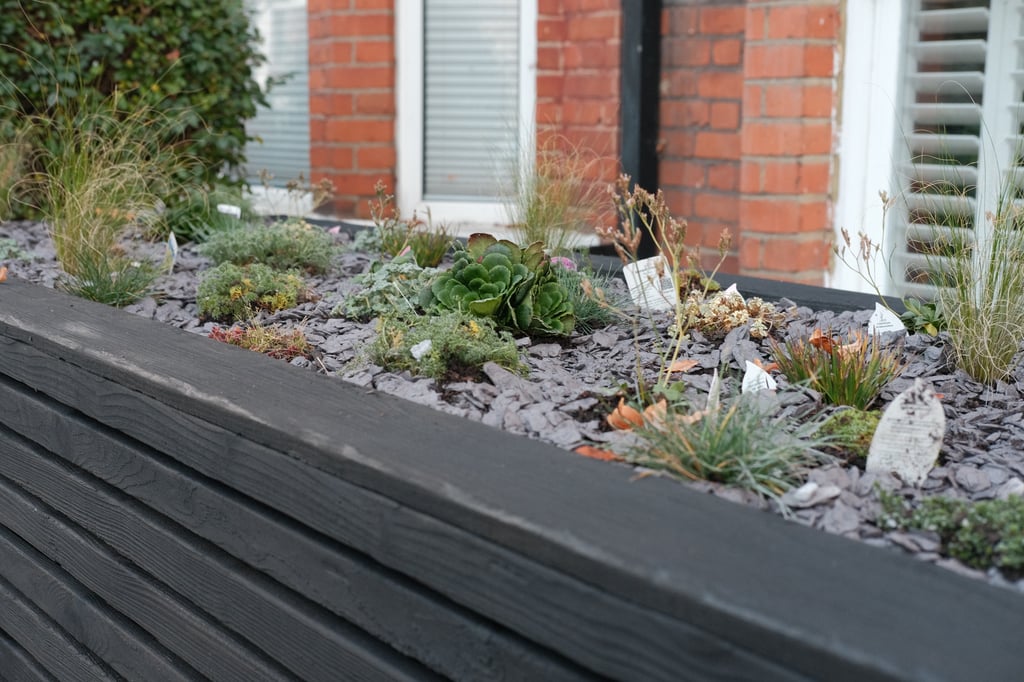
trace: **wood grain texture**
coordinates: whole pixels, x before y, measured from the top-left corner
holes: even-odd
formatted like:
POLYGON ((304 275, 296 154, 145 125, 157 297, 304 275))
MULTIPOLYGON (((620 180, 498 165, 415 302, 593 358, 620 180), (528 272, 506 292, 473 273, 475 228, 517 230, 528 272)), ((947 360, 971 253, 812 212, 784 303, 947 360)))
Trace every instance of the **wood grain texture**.
MULTIPOLYGON (((217 681, 281 680, 294 679, 259 652, 225 631, 182 599, 130 565, 100 543, 72 525, 55 510, 19 489, 6 478, 0 478, 0 515, 6 527, 28 541, 36 549, 60 565, 81 584, 118 611, 130 618, 201 673, 217 681)), ((10 451, 10 438, 0 441, 0 452, 10 451)))
POLYGON ((402 574, 392 571, 248 498, 231 491, 145 447, 110 430, 102 428, 34 392, 27 393, 8 380, 0 379, 0 404, 5 405, 2 420, 7 427, 123 491, 311 600, 320 604, 438 672, 455 679, 552 680, 581 679, 583 671, 489 623, 456 604, 424 590, 402 574))
MULTIPOLYGON (((359 548, 381 563, 412 576, 456 601, 542 644, 556 646, 559 652, 594 672, 623 679, 641 673, 646 679, 745 680, 804 679, 728 641, 709 634, 699 625, 668 617, 554 570, 482 538, 301 463, 145 397, 65 363, 59 378, 47 384, 52 394, 66 402, 77 403, 87 414, 161 450, 221 481, 226 482, 353 547, 359 548)), ((45 359, 26 346, 12 343, 0 356, 0 364, 12 373, 45 381, 45 359)))
MULTIPOLYGON (((14 588, 7 580, 0 578, 0 602, 5 608, 0 609, 0 632, 6 632, 44 670, 62 682, 90 682, 113 681, 118 678, 110 669, 71 638, 55 623, 14 588)), ((27 661, 21 661, 23 667, 27 667, 27 661)))
POLYGON ((42 668, 38 664, 20 645, 0 630, 0 681, 7 682, 60 682, 42 668))
POLYGON ((121 675, 129 679, 157 682, 185 682, 201 679, 197 672, 174 657, 131 621, 103 605, 61 568, 8 531, 0 529, 0 576, 72 638, 121 675))
POLYGON ((228 486, 240 490, 448 596, 600 673, 629 679, 641 660, 653 679, 698 679, 701 670, 728 680, 735 669, 757 678, 829 675, 832 680, 903 679, 968 679, 981 668, 997 679, 1012 679, 1018 672, 1015 637, 1024 623, 1019 597, 900 556, 819 533, 658 480, 629 483, 629 470, 600 464, 404 402, 280 366, 263 358, 27 284, 0 287, 0 370, 143 441, 228 486), (935 641, 958 641, 957 648, 935 648, 935 641), (338 501, 324 496, 348 492, 338 501))
POLYGON ((251 569, 161 518, 119 491, 51 458, 50 453, 8 437, 1 447, 4 475, 91 534, 217 622, 251 642, 257 649, 303 680, 330 680, 343 673, 347 680, 424 680, 432 677, 419 666, 395 656, 393 650, 340 619, 329 619, 315 603, 303 600, 251 569))

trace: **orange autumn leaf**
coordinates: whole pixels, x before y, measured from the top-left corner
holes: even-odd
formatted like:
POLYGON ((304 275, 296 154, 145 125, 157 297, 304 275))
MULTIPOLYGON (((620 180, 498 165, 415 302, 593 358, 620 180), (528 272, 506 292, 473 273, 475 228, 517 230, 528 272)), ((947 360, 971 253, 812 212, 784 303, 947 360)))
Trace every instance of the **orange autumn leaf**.
POLYGON ((808 340, 809 344, 823 351, 831 353, 835 345, 835 339, 831 336, 826 336, 820 328, 816 328, 808 340))
POLYGON ((852 340, 848 343, 840 346, 836 349, 837 354, 844 357, 855 356, 861 353, 865 348, 867 344, 867 340, 861 333, 855 333, 850 336, 852 340))
POLYGON ((625 404, 624 399, 620 399, 618 406, 610 413, 606 419, 609 425, 618 430, 631 430, 632 428, 644 426, 644 418, 642 414, 634 408, 625 404))
POLYGON ((2 266, 1 268, 0 266, 0 282, 2 282, 6 281, 8 273, 8 270, 6 266, 2 266))
POLYGON ((586 457, 603 461, 613 461, 622 459, 619 455, 612 451, 595 447, 590 445, 581 445, 574 449, 576 453, 586 457))
POLYGON ((686 372, 694 368, 700 364, 697 360, 689 359, 681 359, 674 361, 667 371, 669 373, 682 372, 686 372))
POLYGON ((771 362, 765 363, 759 358, 755 358, 752 363, 761 369, 766 372, 777 371, 780 369, 778 362, 771 362))
POLYGON ((663 398, 656 403, 645 408, 643 412, 643 417, 646 422, 656 425, 663 423, 667 415, 667 400, 663 398))

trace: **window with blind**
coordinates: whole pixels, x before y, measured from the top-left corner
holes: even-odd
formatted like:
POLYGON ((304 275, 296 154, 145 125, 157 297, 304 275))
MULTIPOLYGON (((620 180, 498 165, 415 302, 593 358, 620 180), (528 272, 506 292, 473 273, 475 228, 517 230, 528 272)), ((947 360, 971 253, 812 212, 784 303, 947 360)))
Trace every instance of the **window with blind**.
POLYGON ((501 196, 503 185, 514 170, 519 153, 520 107, 520 0, 491 0, 484 2, 465 0, 425 0, 423 10, 423 196, 424 200, 463 201, 494 201, 501 196))
POLYGON ((256 73, 257 80, 264 84, 268 78, 286 78, 285 82, 274 86, 267 97, 269 108, 260 108, 255 118, 246 123, 246 133, 258 139, 246 145, 246 174, 249 182, 257 183, 260 170, 267 170, 273 177, 272 185, 281 186, 300 175, 310 178, 309 134, 308 45, 308 25, 306 0, 247 0, 246 5, 263 40, 261 49, 267 60, 256 73))
POLYGON ((980 244, 982 252, 992 223, 985 216, 998 210, 1001 201, 1021 195, 1014 187, 1022 173, 1020 114, 1024 81, 1022 50, 1022 0, 911 0, 903 77, 902 136, 897 135, 896 180, 892 193, 897 202, 890 216, 896 294, 933 295, 935 280, 929 271, 942 267, 942 254, 957 233, 980 244))

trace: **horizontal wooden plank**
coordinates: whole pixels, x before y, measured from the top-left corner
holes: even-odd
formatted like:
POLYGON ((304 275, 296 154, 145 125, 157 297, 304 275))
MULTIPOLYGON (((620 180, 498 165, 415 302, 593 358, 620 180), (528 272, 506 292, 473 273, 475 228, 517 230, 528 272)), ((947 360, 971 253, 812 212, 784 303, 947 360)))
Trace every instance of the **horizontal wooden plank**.
POLYGON ((57 377, 39 352, 23 344, 8 344, 0 355, 0 368, 35 385, 48 382, 46 391, 64 402, 80 404, 82 411, 139 440, 153 444, 185 464, 290 514, 349 546, 358 548, 382 563, 413 577, 461 603, 600 673, 623 678, 641 672, 648 679, 678 679, 681 664, 697 679, 750 680, 803 679, 708 633, 698 624, 677 620, 594 588, 590 582, 569 577, 483 538, 396 503, 390 499, 313 468, 198 419, 184 415, 162 403, 110 383, 69 363, 62 363, 57 377), (569 614, 577 615, 592 628, 563 628, 562 621, 569 614))
POLYGON ((23 648, 0 629, 0 672, 0 680, 32 682, 60 682, 39 666, 23 648))
MULTIPOLYGON (((5 477, 0 477, 0 516, 4 526, 30 543, 37 550, 60 565, 83 586, 146 630, 165 646, 203 674, 216 681, 281 680, 294 679, 259 652, 225 631, 182 599, 122 560, 117 555, 66 520, 54 509, 20 489, 5 477)), ((0 461, 11 449, 11 437, 0 438, 0 461)))
MULTIPOLYGON (((785 523, 776 518, 696 494, 661 479, 629 483, 629 471, 582 460, 535 442, 510 436, 413 405, 276 365, 271 361, 35 287, 17 283, 0 291, 0 326, 4 334, 64 362, 68 377, 80 369, 75 387, 62 387, 54 376, 26 367, 9 344, 0 355, 4 370, 42 381, 41 390, 88 403, 85 408, 117 419, 116 411, 137 409, 142 396, 230 433, 243 433, 269 452, 278 451, 392 503, 377 524, 394 532, 415 512, 440 524, 438 531, 460 549, 473 547, 484 557, 498 549, 526 557, 568 580, 594 588, 593 620, 619 624, 610 604, 624 601, 649 617, 637 633, 663 625, 658 615, 743 651, 812 676, 833 670, 832 679, 964 678, 983 666, 997 676, 1015 675, 1013 634, 1022 626, 1021 611, 1008 594, 902 557, 785 523), (952 638, 965 645, 956 652, 935 650, 934 642, 952 638), (105 376, 131 390, 120 390, 84 378, 105 376), (889 605, 886 628, 878 628, 878 604, 889 605), (946 606, 959 604, 954 616, 946 606)), ((440 574, 427 584, 534 639, 558 645, 571 658, 600 671, 624 670, 640 642, 601 642, 601 629, 561 642, 544 622, 527 622, 503 594, 491 600, 465 591, 486 584, 487 576, 471 576, 469 586, 440 574)), ((672 680, 692 657, 713 668, 717 661, 698 646, 703 640, 678 637, 670 651, 655 641, 650 665, 672 680)), ((393 534, 364 550, 388 566, 403 554, 393 534)), ((118 428, 139 434, 152 427, 119 423, 118 428)), ((236 466, 244 455, 236 451, 227 459, 236 466)), ((236 483, 240 477, 225 465, 222 470, 236 483)), ((206 448, 227 445, 216 438, 206 448)))
POLYGON ((351 680, 423 680, 431 677, 425 670, 341 619, 331 618, 314 604, 293 593, 163 519, 114 488, 52 458, 48 452, 9 435, 0 452, 4 452, 0 472, 119 553, 119 554, 203 611, 206 615, 245 638, 263 653, 304 680, 333 680, 340 674, 351 680))
MULTIPOLYGON (((71 638, 55 623, 20 593, 5 579, 0 577, 0 628, 0 632, 7 632, 39 665, 35 671, 29 670, 38 676, 39 667, 63 682, 98 682, 106 680, 114 681, 118 678, 110 669, 71 638)), ((28 667, 27 661, 21 661, 21 667, 28 667)), ((16 668, 20 665, 16 661, 12 667, 16 668)))
POLYGON ((321 604, 431 668, 453 679, 554 680, 580 679, 584 672, 452 603, 423 589, 411 580, 289 520, 273 510, 229 490, 110 429, 97 428, 74 411, 0 377, 0 404, 5 405, 0 420, 8 427, 119 489, 315 602, 321 604))
POLYGON ((134 680, 181 682, 201 679, 197 672, 169 653, 131 621, 103 605, 62 569, 9 531, 0 527, 0 576, 72 638, 121 675, 134 680))

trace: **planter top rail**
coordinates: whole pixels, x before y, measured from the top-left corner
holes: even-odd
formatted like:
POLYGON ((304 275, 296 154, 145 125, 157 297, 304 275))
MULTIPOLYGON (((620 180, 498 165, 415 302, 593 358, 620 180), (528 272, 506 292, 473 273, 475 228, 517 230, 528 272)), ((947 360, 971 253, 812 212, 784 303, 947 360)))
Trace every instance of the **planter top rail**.
MULTIPOLYGON (((400 587, 408 608, 448 610, 464 623, 461 633, 491 627, 511 670, 516 661, 551 679, 905 680, 1016 679, 1022 662, 1017 641, 1024 622, 1024 601, 1019 596, 888 551, 807 529, 777 517, 699 493, 662 477, 635 478, 628 467, 606 464, 333 379, 295 370, 264 357, 15 279, 0 286, 0 382, 19 408, 0 420, 15 433, 0 459, 0 495, 14 498, 8 513, 30 527, 33 507, 72 519, 77 510, 32 477, 45 478, 132 510, 146 494, 99 470, 63 436, 32 435, 33 419, 103 443, 102 452, 124 451, 134 465, 222 501, 228 511, 264 524, 304 552, 333 552, 400 587), (73 471, 65 461, 32 467, 33 450, 57 453, 90 473, 73 471), (115 490, 92 480, 107 475, 115 490)), ((463 642, 426 648, 411 641, 431 627, 404 629, 390 642, 381 628, 354 612, 337 621, 318 619, 320 606, 336 614, 348 608, 325 589, 315 594, 305 586, 326 578, 313 569, 302 579, 255 562, 226 573, 235 558, 223 558, 211 570, 232 595, 268 595, 278 609, 323 640, 326 652, 339 631, 351 629, 352 656, 381 657, 380 646, 395 647, 405 656, 381 677, 471 676, 472 661, 450 662, 463 642)), ((196 555, 165 571, 170 586, 177 571, 200 570, 204 542, 229 551, 232 540, 189 527, 190 509, 183 503, 156 516, 139 508, 138 533, 170 546, 173 540, 196 555), (206 539, 189 540, 165 516, 206 539)), ((0 606, 0 659, 28 666, 33 655, 12 629, 43 617, 26 589, 10 585, 0 567, 0 590, 25 595, 20 610, 0 606)), ((103 562, 111 545, 110 571, 127 559, 153 562, 146 574, 162 573, 160 561, 129 544, 119 547, 117 532, 84 514, 76 542, 103 562)), ((253 648, 272 660, 253 663, 286 677, 320 678, 291 669, 286 649, 277 657, 251 642, 274 635, 243 622, 210 625, 239 661, 253 648)), ((24 554, 25 565, 42 565, 35 551, 4 531, 0 543, 24 554)), ((132 613, 104 615, 111 632, 133 633, 132 613)), ((212 592, 195 595, 194 601, 226 609, 212 592)), ((153 586, 171 604, 176 591, 153 586)), ((187 658, 191 645, 184 643, 172 655, 187 658)), ((103 589, 103 573, 97 573, 93 593, 103 589)), ((147 632, 163 646, 170 635, 147 632)))

